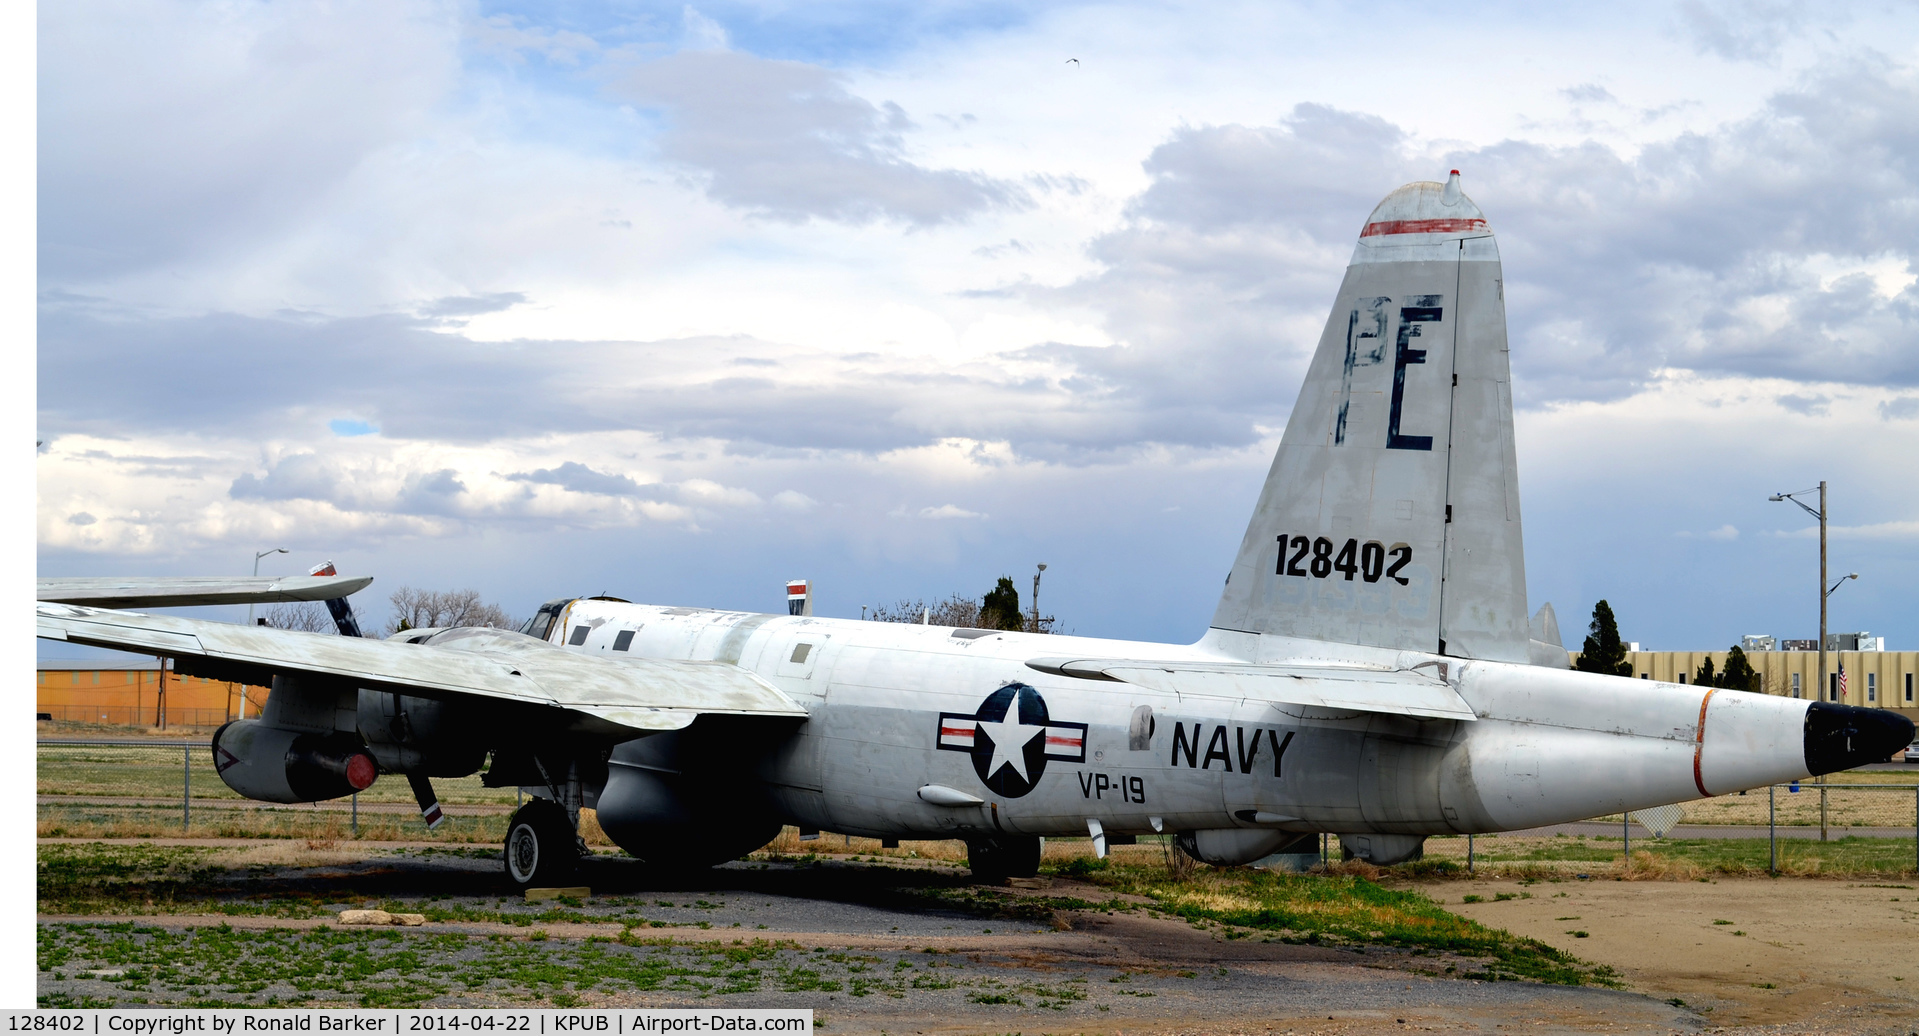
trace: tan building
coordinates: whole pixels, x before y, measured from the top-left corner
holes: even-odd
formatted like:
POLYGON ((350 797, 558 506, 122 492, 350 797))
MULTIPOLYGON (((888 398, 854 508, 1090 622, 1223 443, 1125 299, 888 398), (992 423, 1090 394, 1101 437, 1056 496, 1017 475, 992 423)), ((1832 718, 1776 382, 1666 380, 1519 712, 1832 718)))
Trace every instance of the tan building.
POLYGON ((36 715, 47 720, 106 725, 158 727, 164 711, 165 726, 213 727, 240 715, 257 716, 267 697, 267 688, 179 675, 168 668, 163 677, 157 660, 126 664, 104 664, 97 662, 41 662, 37 672, 36 715))
MULTIPOLYGON (((1763 693, 1895 710, 1919 723, 1919 651, 1829 651, 1826 657, 1828 670, 1826 694, 1817 694, 1819 655, 1816 651, 1747 651, 1748 663, 1761 675, 1763 693), (1846 689, 1840 693, 1837 678, 1842 664, 1846 675, 1846 689)), ((1633 651, 1627 655, 1637 678, 1689 684, 1703 662, 1711 657, 1715 672, 1722 672, 1729 652, 1722 651, 1633 651)), ((1571 657, 1575 666, 1579 655, 1573 651, 1571 657)))

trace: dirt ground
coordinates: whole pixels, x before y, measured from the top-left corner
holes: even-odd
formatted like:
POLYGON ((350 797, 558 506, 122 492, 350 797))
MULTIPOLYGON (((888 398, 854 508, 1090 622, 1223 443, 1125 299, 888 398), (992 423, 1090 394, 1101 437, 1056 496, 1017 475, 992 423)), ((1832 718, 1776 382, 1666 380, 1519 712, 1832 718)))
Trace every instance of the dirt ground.
POLYGON ((1760 877, 1686 881, 1474 881, 1423 886, 1449 909, 1486 924, 1536 938, 1589 960, 1616 967, 1631 988, 1661 999, 1678 998, 1708 1017, 1713 1026, 1807 1026, 1822 1030, 1911 1032, 1919 1029, 1919 889, 1908 883, 1760 877), (1484 902, 1464 903, 1465 895, 1480 895, 1484 902))
MULTIPOLYGON (((680 944, 768 937, 795 946, 770 966, 817 968, 848 983, 859 974, 941 977, 925 985, 897 978, 874 994, 760 992, 718 999, 670 989, 616 997, 633 1006, 783 1005, 813 1007, 828 1033, 1338 1033, 1418 1030, 1496 1034, 1582 1032, 1919 1033, 1919 889, 1903 884, 1798 878, 1697 881, 1535 880, 1427 880, 1412 885, 1458 913, 1617 968, 1627 988, 1618 990, 1436 978, 1434 957, 1237 939, 1166 916, 1067 908, 1051 921, 991 919, 912 904, 872 887, 881 874, 839 859, 808 868, 730 865, 676 887, 657 885, 629 859, 601 857, 585 877, 595 890, 576 924, 543 923, 534 945, 525 925, 446 921, 400 932, 436 969, 464 967, 473 951, 433 949, 436 934, 503 938, 561 961, 591 937, 618 938, 641 906, 652 928, 680 944), (820 948, 862 954, 867 964, 822 964, 820 948), (1083 994, 1049 1006, 1039 998, 1069 986, 1083 994)), ((481 906, 497 902, 497 860, 471 855, 395 856, 396 846, 312 846, 286 840, 225 844, 232 865, 263 893, 290 883, 346 906, 363 897, 481 906)), ((328 919, 160 915, 139 920, 174 931, 225 925, 237 928, 310 928, 328 919)), ((41 990, 113 997, 119 989, 88 978, 78 965, 62 978, 42 972, 41 990)), ((1066 878, 1035 894, 1099 901, 1104 894, 1066 878)), ((110 917, 41 917, 44 939, 74 923, 135 920, 121 913, 110 917)), ((946 863, 925 861, 927 880, 965 881, 946 863)), ((634 953, 688 954, 655 946, 634 953)))

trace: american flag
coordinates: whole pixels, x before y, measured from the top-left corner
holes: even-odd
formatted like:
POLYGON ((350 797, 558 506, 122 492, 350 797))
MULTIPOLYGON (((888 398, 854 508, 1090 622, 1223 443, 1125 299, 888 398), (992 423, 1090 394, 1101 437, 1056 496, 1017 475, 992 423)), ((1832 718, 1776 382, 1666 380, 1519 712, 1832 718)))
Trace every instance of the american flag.
POLYGON ((1839 696, 1841 700, 1846 696, 1848 678, 1842 662, 1841 661, 1837 677, 1837 683, 1839 696))

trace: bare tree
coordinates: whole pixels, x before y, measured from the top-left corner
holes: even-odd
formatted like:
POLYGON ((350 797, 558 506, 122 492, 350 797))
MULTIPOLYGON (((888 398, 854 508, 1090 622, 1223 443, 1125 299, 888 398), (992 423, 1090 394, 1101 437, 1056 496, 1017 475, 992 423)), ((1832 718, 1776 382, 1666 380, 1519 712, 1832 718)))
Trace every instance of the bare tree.
POLYGON ((274 605, 265 612, 263 619, 265 625, 280 629, 321 633, 337 633, 337 627, 326 606, 318 602, 302 602, 304 603, 274 605))
MULTIPOLYGON (((1052 616, 1041 616, 1036 629, 1029 618, 1018 612, 1016 593, 1010 608, 1005 605, 1003 592, 998 599, 990 593, 986 601, 999 607, 984 606, 982 601, 970 599, 955 593, 944 600, 929 603, 921 599, 902 600, 893 605, 876 606, 867 616, 873 621, 907 623, 927 622, 931 625, 961 628, 1005 629, 1030 632, 1052 633, 1057 619, 1052 616)), ((1011 590, 1011 579, 1002 579, 995 592, 1011 590)))
POLYGON ((386 637, 407 629, 441 628, 467 626, 487 626, 499 628, 516 628, 520 624, 496 605, 484 602, 478 590, 470 588, 450 591, 435 591, 403 586, 393 592, 389 598, 393 611, 385 629, 386 637))
POLYGON ((876 606, 869 617, 874 621, 906 623, 921 623, 923 619, 933 625, 963 628, 984 628, 979 601, 962 597, 956 593, 945 600, 928 603, 922 600, 902 600, 891 606, 876 606))

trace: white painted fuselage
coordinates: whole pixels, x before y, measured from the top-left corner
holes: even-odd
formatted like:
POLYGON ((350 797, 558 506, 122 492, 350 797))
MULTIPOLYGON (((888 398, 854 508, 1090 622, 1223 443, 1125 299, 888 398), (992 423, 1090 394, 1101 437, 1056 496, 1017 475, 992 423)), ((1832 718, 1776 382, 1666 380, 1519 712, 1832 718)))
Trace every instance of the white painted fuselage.
POLYGON ((588 656, 728 661, 756 673, 806 707, 809 719, 760 767, 788 823, 876 837, 963 837, 971 834, 1084 835, 1093 819, 1108 833, 1232 829, 1421 835, 1510 830, 1703 797, 1808 776, 1800 731, 1809 702, 1522 665, 1215 630, 1189 646, 580 600, 570 605, 550 638, 588 656), (1225 665, 1266 667, 1271 672, 1346 670, 1356 685, 1419 674, 1446 682, 1470 707, 1474 719, 1426 718, 1286 703, 1257 696, 1043 673, 1026 662, 1071 657, 1162 661, 1171 669, 1225 665), (1045 722, 979 724, 988 697, 1010 685, 1026 685, 1044 702, 1045 722))

